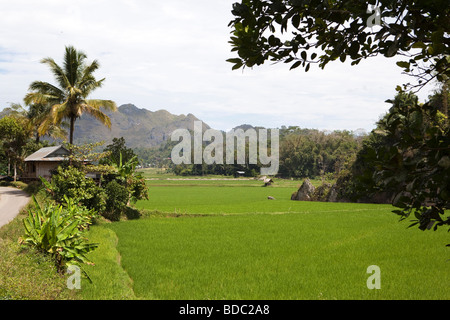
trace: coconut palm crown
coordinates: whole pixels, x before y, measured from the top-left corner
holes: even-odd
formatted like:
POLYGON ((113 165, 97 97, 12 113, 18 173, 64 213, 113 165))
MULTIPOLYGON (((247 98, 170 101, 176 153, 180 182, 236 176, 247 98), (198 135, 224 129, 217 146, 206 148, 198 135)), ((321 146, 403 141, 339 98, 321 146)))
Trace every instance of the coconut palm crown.
POLYGON ((43 131, 53 124, 60 125, 64 118, 69 120, 69 143, 73 145, 73 134, 75 121, 84 113, 88 113, 110 129, 111 123, 110 119, 100 108, 111 111, 117 111, 116 103, 110 100, 87 99, 90 94, 96 89, 101 87, 105 79, 97 80, 93 74, 100 66, 97 59, 90 63, 86 63, 87 56, 83 51, 77 51, 73 46, 67 46, 65 50, 63 66, 58 65, 52 58, 45 58, 41 60, 41 63, 48 65, 55 78, 57 85, 53 85, 49 83, 41 81, 32 82, 29 88, 30 92, 25 96, 25 103, 49 104, 52 106, 50 115, 47 122, 39 129, 43 131))

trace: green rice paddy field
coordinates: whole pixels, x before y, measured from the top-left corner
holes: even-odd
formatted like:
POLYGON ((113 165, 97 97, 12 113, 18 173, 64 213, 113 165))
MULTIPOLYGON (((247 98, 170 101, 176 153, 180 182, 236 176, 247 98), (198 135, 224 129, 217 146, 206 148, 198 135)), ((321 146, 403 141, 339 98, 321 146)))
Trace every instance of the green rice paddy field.
POLYGON ((93 285, 86 283, 82 291, 84 298, 113 299, 275 299, 450 299, 450 251, 445 245, 450 242, 449 234, 446 229, 423 232, 415 228, 408 228, 409 221, 399 222, 390 205, 303 202, 291 201, 290 196, 298 187, 299 181, 276 181, 271 187, 261 187, 262 182, 254 180, 178 180, 157 179, 149 181, 150 200, 136 203, 137 208, 160 211, 142 219, 99 225, 92 228, 92 240, 102 243, 91 257, 97 265, 86 269, 93 280, 93 285), (369 289, 366 282, 371 275, 366 269, 373 265, 379 266, 381 289, 369 289), (267 200, 271 195, 277 200, 267 200))

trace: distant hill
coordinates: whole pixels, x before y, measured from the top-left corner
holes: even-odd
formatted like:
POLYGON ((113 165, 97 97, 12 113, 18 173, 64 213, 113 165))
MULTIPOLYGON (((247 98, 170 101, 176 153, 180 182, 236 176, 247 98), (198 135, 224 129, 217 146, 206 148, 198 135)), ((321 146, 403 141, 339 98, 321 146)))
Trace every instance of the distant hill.
MULTIPOLYGON (((170 139, 171 133, 177 129, 186 129, 193 130, 194 121, 200 121, 193 114, 183 115, 175 115, 165 110, 152 111, 145 109, 141 109, 132 104, 120 105, 117 112, 104 112, 111 118, 111 130, 101 124, 92 117, 88 115, 84 115, 76 121, 74 133, 74 144, 104 141, 107 146, 115 136, 117 138, 124 137, 128 147, 133 148, 141 147, 146 148, 155 147, 170 139)), ((211 128, 204 123, 204 130, 211 128)))

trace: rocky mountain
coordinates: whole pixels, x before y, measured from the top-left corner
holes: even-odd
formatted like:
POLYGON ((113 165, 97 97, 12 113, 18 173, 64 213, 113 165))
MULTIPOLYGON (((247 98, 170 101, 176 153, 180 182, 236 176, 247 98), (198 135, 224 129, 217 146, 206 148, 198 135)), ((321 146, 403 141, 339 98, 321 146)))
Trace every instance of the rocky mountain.
MULTIPOLYGON (((200 120, 192 114, 184 115, 175 115, 165 110, 152 111, 145 109, 141 109, 132 104, 120 105, 117 112, 104 112, 111 118, 111 129, 101 124, 89 115, 84 115, 75 122, 74 141, 75 144, 104 141, 107 146, 115 136, 117 138, 124 137, 128 148, 149 148, 157 146, 165 141, 170 140, 171 133, 177 129, 186 129, 193 130, 194 121, 200 120)), ((204 131, 210 127, 204 123, 204 131)))

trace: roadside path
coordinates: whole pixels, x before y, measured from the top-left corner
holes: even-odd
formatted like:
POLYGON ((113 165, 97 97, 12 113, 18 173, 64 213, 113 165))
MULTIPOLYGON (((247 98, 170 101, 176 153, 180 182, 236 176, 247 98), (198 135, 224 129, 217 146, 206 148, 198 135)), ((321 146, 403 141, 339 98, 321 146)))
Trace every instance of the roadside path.
POLYGON ((21 190, 11 187, 0 187, 0 227, 7 224, 17 216, 22 208, 29 202, 30 196, 25 192, 21 190))

